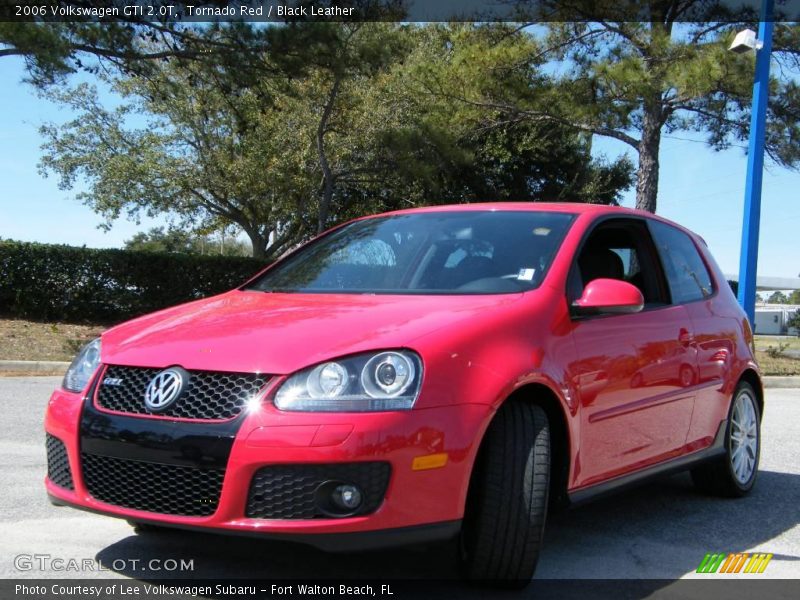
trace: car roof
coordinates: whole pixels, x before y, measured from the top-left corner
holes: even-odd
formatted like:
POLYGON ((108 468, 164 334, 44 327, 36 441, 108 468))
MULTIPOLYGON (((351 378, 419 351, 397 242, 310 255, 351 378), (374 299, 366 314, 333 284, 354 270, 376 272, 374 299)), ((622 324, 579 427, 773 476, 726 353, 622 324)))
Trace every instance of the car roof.
POLYGON ((409 214, 432 212, 485 211, 507 211, 556 212, 576 214, 590 213, 595 214, 599 213, 640 215, 653 217, 652 213, 644 211, 609 205, 565 202, 483 202, 479 203, 438 205, 410 208, 385 213, 381 215, 409 214))
POLYGON ((410 208, 365 216, 354 220, 359 220, 390 215, 413 214, 419 213, 473 211, 506 211, 555 212, 579 215, 602 215, 635 216, 657 220, 673 226, 698 239, 706 246, 705 240, 690 230, 670 220, 647 211, 617 206, 574 202, 529 202, 487 202, 460 204, 434 205, 430 206, 410 208))

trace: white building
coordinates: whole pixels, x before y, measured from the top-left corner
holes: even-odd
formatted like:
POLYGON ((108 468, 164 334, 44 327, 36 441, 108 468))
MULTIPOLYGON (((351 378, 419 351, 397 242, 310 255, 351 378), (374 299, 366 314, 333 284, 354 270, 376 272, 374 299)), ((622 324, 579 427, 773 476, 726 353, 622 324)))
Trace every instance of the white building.
POLYGON ((772 304, 758 304, 755 309, 755 319, 754 328, 756 334, 765 335, 798 335, 797 329, 788 327, 787 322, 800 309, 800 305, 772 304))
MULTIPOLYGON (((788 320, 800 309, 800 305, 776 304, 756 303, 754 329, 756 334, 767 335, 798 335, 798 330, 787 326, 788 320)), ((756 281, 756 290, 761 291, 782 291, 787 294, 794 290, 800 289, 800 278, 793 278, 757 276, 756 281)), ((738 275, 726 274, 726 278, 730 281, 738 281, 738 275)))

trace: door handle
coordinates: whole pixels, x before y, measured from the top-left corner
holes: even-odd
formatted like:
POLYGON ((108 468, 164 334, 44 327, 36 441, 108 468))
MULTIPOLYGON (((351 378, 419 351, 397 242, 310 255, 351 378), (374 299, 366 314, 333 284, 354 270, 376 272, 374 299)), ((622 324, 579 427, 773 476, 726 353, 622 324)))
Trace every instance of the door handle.
POLYGON ((693 345, 694 341, 694 336, 685 328, 681 328, 679 332, 678 341, 685 347, 693 345))

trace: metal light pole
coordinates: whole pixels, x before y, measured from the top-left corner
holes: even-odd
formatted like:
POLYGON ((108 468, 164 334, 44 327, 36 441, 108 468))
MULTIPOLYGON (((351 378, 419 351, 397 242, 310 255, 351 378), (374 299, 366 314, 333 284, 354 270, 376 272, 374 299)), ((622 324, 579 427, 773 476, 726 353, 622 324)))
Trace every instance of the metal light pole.
POLYGON ((763 45, 756 49, 756 63, 751 114, 748 155, 738 289, 738 301, 745 311, 752 325, 754 321, 761 199, 763 172, 767 105, 769 90, 769 76, 773 28, 773 0, 762 0, 758 38, 763 45))

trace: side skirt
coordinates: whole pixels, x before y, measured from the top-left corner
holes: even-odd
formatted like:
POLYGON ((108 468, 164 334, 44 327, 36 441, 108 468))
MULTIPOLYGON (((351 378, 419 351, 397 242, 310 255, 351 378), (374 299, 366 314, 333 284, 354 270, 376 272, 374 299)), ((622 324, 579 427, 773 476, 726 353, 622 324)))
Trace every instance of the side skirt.
POLYGON ((714 442, 707 448, 651 466, 633 473, 625 475, 603 482, 569 492, 568 497, 570 505, 574 506, 636 486, 644 482, 658 477, 683 471, 702 463, 716 459, 725 454, 725 437, 727 425, 727 420, 720 423, 714 442))

